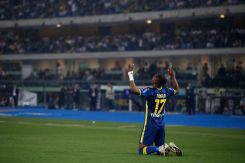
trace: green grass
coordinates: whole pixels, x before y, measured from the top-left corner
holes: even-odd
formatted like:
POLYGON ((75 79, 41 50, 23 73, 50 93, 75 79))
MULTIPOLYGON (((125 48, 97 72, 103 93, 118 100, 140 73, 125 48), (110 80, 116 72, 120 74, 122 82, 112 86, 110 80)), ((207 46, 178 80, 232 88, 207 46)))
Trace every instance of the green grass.
POLYGON ((119 163, 161 163, 165 162, 172 163, 226 163, 245 163, 245 130, 223 129, 216 129, 192 127, 176 127, 170 126, 166 127, 166 142, 173 141, 183 149, 183 157, 178 157, 174 156, 164 157, 154 155, 144 156, 137 155, 138 141, 142 125, 140 124, 116 123, 111 123, 97 122, 94 124, 88 121, 76 121, 26 118, 6 118, 0 117, 0 162, 3 163, 36 163, 40 162, 49 163, 51 162, 56 163, 108 163, 112 162, 119 163))

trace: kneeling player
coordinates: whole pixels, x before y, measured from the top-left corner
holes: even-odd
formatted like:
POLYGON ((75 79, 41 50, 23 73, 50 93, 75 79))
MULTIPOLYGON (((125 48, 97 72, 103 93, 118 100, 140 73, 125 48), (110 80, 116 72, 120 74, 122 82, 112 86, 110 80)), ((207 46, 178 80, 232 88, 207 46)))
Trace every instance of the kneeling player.
POLYGON ((134 65, 128 65, 128 73, 130 84, 130 89, 132 93, 139 95, 146 98, 146 102, 145 106, 146 108, 144 124, 140 138, 139 147, 139 153, 144 155, 154 153, 160 154, 165 156, 172 152, 179 156, 182 155, 181 150, 173 143, 168 144, 170 145, 165 144, 165 127, 164 122, 165 104, 167 100, 170 96, 176 95, 179 91, 179 86, 175 76, 175 73, 173 69, 169 69, 169 74, 173 82, 174 89, 165 87, 167 80, 162 75, 158 74, 154 75, 152 79, 152 87, 141 89, 137 88, 134 81, 133 75, 133 71, 134 65), (152 144, 155 143, 155 146, 152 144))

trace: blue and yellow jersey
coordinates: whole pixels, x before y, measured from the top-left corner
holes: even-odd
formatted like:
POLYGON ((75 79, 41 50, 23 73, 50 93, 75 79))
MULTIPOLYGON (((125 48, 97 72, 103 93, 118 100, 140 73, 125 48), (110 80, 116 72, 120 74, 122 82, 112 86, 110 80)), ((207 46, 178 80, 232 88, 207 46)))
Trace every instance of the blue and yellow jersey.
POLYGON ((145 97, 146 101, 146 106, 145 125, 150 124, 148 123, 158 126, 164 125, 163 119, 164 119, 165 108, 165 104, 167 100, 169 97, 174 95, 175 94, 175 90, 171 88, 161 87, 163 88, 152 88, 148 87, 146 88, 140 89, 140 96, 145 97))

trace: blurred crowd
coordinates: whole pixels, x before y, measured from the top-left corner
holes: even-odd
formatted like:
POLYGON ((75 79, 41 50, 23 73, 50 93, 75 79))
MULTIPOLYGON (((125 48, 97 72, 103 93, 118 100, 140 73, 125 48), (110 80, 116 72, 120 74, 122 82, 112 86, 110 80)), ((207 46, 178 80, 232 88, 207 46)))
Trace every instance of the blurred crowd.
POLYGON ((182 49, 212 48, 233 47, 241 47, 245 46, 245 28, 228 28, 194 27, 192 28, 178 28, 173 32, 166 31, 158 34, 150 32, 138 33, 127 33, 119 35, 103 35, 83 36, 62 36, 54 37, 56 36, 46 37, 38 36, 38 34, 27 34, 23 36, 18 34, 13 31, 1 32, 0 41, 0 54, 16 54, 39 53, 73 53, 105 51, 123 51, 146 50, 182 49))
POLYGON ((52 109, 59 108, 64 108, 71 109, 80 107, 80 98, 81 100, 80 93, 80 88, 78 84, 71 84, 67 86, 62 86, 59 92, 58 93, 54 93, 50 92, 47 97, 48 108, 52 109))
POLYGON ((237 4, 244 2, 241 0, 41 0, 43 1, 35 0, 31 1, 27 0, 0 0, 0 20, 14 20, 21 19, 42 18, 63 17, 74 16, 97 15, 124 13, 134 12, 153 11, 169 10, 187 8, 201 7, 222 5, 237 4))
POLYGON ((60 75, 56 73, 55 74, 53 70, 46 68, 48 69, 41 69, 35 72, 32 72, 30 76, 25 79, 26 80, 60 80, 65 81, 76 80, 80 80, 86 82, 90 82, 96 80, 107 80, 118 79, 118 80, 122 79, 122 71, 113 70, 107 71, 104 69, 100 68, 96 69, 88 68, 81 70, 80 70, 76 72, 72 71, 68 71, 65 75, 60 75))
MULTIPOLYGON (((151 63, 147 62, 146 62, 139 66, 139 68, 135 75, 135 77, 139 80, 151 79, 151 77, 157 73, 164 74, 167 79, 170 77, 166 74, 168 74, 167 72, 171 65, 168 61, 162 62, 164 61, 156 61, 151 63)), ((196 80, 197 80, 197 74, 198 76, 197 69, 189 65, 185 68, 180 69, 178 66, 174 67, 176 75, 177 75, 180 80, 180 81, 196 80)))
MULTIPOLYGON (((219 66, 214 74, 215 75, 210 75, 209 66, 208 62, 198 67, 193 67, 189 65, 185 68, 175 67, 176 73, 178 77, 180 84, 185 87, 189 81, 194 81, 202 86, 207 87, 212 87, 235 88, 245 88, 245 72, 243 66, 243 61, 233 59, 228 62, 219 66)), ((115 83, 127 81, 127 77, 125 68, 121 65, 110 69, 106 69, 101 67, 95 68, 91 68, 87 67, 78 69, 73 71, 65 70, 65 67, 59 66, 59 62, 56 62, 56 69, 47 68, 43 69, 37 69, 31 72, 32 73, 23 80, 28 81, 41 81, 45 80, 49 81, 53 80, 60 81, 66 83, 72 81, 81 81, 88 84, 95 81, 99 81, 102 83, 110 81, 115 83)), ((167 78, 167 71, 171 64, 167 61, 156 61, 150 62, 143 62, 136 67, 138 67, 135 71, 135 79, 142 84, 150 84, 150 81, 144 79, 149 79, 156 73, 166 74, 167 78)), ((10 63, 8 64, 2 64, 0 68, 0 81, 7 81, 22 80, 21 74, 16 72, 21 71, 21 65, 16 63, 10 63)), ((85 88, 89 85, 83 84, 83 87, 85 88)))
POLYGON ((231 88, 237 88, 241 87, 244 88, 245 86, 245 77, 244 68, 242 67, 243 63, 243 61, 237 62, 236 64, 235 60, 232 60, 230 65, 226 65, 226 66, 223 64, 220 65, 214 77, 212 79, 210 76, 208 72, 208 64, 206 63, 203 65, 202 70, 201 78, 202 86, 207 87, 212 87, 231 88))

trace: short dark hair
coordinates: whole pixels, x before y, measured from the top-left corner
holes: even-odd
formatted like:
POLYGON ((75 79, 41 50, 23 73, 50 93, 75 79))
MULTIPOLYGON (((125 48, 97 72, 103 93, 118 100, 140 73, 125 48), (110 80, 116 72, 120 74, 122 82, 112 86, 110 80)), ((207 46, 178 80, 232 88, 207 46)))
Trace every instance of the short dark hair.
POLYGON ((155 76, 158 80, 157 86, 158 88, 162 86, 165 86, 167 82, 167 80, 164 76, 160 74, 156 74, 155 76))

